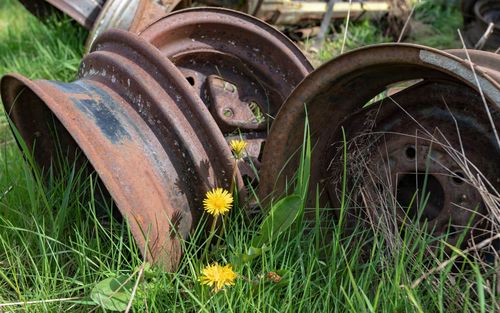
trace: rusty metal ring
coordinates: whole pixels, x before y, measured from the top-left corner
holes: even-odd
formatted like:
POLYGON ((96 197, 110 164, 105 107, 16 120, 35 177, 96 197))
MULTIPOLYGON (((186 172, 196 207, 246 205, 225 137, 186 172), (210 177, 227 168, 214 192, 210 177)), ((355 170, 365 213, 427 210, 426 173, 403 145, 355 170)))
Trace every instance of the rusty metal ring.
MULTIPOLYGON (((492 126, 476 87, 475 79, 469 63, 446 52, 421 46, 405 44, 387 44, 363 48, 345 54, 324 65, 307 77, 293 92, 282 107, 275 120, 268 138, 267 146, 272 148, 264 150, 259 194, 262 199, 279 196, 285 189, 285 182, 293 178, 298 162, 298 152, 302 143, 306 106, 311 132, 313 150, 312 154, 311 183, 315 193, 317 184, 329 191, 320 198, 323 204, 338 205, 338 184, 339 174, 336 159, 341 141, 341 131, 344 126, 349 146, 350 161, 356 159, 354 146, 377 146, 380 138, 367 135, 379 135, 387 132, 405 134, 417 147, 415 136, 416 126, 408 117, 412 114, 427 127, 442 127, 444 134, 451 136, 455 126, 450 118, 444 118, 448 109, 452 111, 463 131, 471 140, 464 141, 466 151, 470 153, 479 169, 497 189, 499 184, 497 163, 500 153, 493 130, 500 128, 498 116, 500 111, 500 76, 498 70, 498 56, 490 53, 474 66, 495 125, 492 126), (392 101, 378 102, 367 107, 362 107, 393 83, 410 82, 415 85, 400 92, 391 97, 401 105, 391 108, 392 101), (492 68, 484 67, 493 59, 497 60, 492 68), (439 98, 446 100, 448 108, 444 108, 439 98), (364 138, 365 142, 357 143, 358 138, 364 138), (489 154, 486 160, 485 149, 489 154)), ((435 189, 443 188, 442 197, 436 198, 435 205, 450 208, 450 201, 456 202, 455 196, 463 195, 471 201, 482 201, 476 190, 468 185, 454 186, 450 185, 464 181, 459 177, 455 181, 449 177, 463 175, 455 162, 441 149, 440 155, 455 172, 448 173, 448 178, 438 177, 435 189), (444 191, 456 190, 445 198, 444 191)), ((377 155, 376 149, 363 152, 358 151, 357 156, 363 158, 375 167, 366 166, 374 173, 384 167, 383 159, 377 155)), ((396 136, 389 152, 397 154, 397 158, 405 158, 404 153, 410 145, 409 141, 396 136)), ((416 154, 425 155, 425 151, 418 151, 414 146, 406 157, 416 162, 416 154)), ((423 158, 412 175, 417 176, 422 170, 423 158)), ((480 58, 481 53, 474 53, 472 59, 480 58)), ((451 145, 457 149, 457 141, 451 140, 451 145)), ((394 170, 406 171, 410 169, 401 167, 394 170)), ((395 184, 404 184, 406 181, 396 180, 395 184)), ((392 193, 396 198, 397 192, 393 189, 392 193)))
POLYGON ((99 37, 95 43, 92 52, 85 57, 81 64, 77 81, 66 83, 42 80, 32 81, 19 75, 8 75, 2 78, 0 88, 5 109, 30 149, 34 149, 35 160, 43 168, 48 168, 56 156, 56 151, 65 151, 71 160, 81 150, 97 173, 116 203, 121 213, 129 222, 132 233, 142 252, 146 252, 147 259, 157 263, 167 270, 174 270, 180 261, 181 253, 180 238, 185 238, 196 225, 202 211, 202 202, 205 191, 216 186, 229 188, 232 172, 232 155, 222 135, 202 102, 192 91, 191 87, 176 67, 155 48, 135 35, 120 30, 112 30, 99 37))

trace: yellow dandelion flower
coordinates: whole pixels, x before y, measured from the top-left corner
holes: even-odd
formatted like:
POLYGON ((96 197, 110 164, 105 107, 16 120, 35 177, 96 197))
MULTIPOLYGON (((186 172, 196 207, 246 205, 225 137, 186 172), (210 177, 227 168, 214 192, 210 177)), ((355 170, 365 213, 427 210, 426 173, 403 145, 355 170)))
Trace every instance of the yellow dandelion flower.
POLYGON ((216 262, 211 265, 209 265, 202 269, 201 274, 202 274, 198 279, 201 284, 206 285, 212 287, 214 292, 218 292, 226 286, 231 286, 235 284, 235 279, 237 278, 237 274, 233 270, 231 264, 226 265, 222 266, 216 262))
POLYGON ((231 140, 230 143, 231 148, 234 154, 236 159, 240 159, 243 157, 243 153, 247 145, 247 144, 244 140, 240 139, 241 140, 231 140))
POLYGON ((226 214, 230 209, 232 205, 233 201, 233 197, 227 190, 220 188, 215 188, 205 194, 206 196, 203 202, 205 211, 210 214, 211 214, 215 217, 226 214))

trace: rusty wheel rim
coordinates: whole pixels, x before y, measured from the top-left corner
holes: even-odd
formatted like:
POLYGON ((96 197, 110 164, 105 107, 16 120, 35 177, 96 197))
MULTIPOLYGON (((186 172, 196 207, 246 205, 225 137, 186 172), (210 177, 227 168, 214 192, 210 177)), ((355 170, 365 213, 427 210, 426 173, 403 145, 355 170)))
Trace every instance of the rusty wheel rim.
POLYGON ((101 9, 104 4, 105 0, 84 0, 80 1, 64 0, 19 0, 31 13, 39 18, 44 18, 49 14, 51 9, 55 9, 69 16, 81 25, 87 29, 91 29, 101 9))
MULTIPOLYGON (((305 118, 304 108, 306 104, 314 149, 312 156, 311 186, 319 185, 328 192, 323 193, 321 201, 325 205, 339 206, 339 180, 341 176, 342 126, 347 135, 349 161, 360 159, 364 161, 363 172, 357 169, 358 177, 365 175, 370 185, 361 196, 371 199, 371 203, 377 203, 377 195, 386 190, 396 200, 407 203, 408 195, 421 183, 418 174, 427 173, 429 187, 434 188, 433 195, 423 213, 430 231, 437 235, 444 235, 450 227, 464 228, 472 215, 457 207, 466 205, 469 210, 482 201, 478 191, 464 183, 463 170, 450 156, 448 149, 460 147, 456 135, 455 120, 466 138, 463 142, 466 154, 497 191, 499 186, 497 163, 484 156, 487 151, 498 161, 500 152, 493 129, 499 128, 500 96, 498 57, 492 54, 471 53, 473 59, 480 59, 474 66, 494 121, 493 128, 477 90, 470 66, 467 62, 446 52, 415 45, 399 45, 389 44, 369 47, 350 52, 326 64, 313 73, 298 86, 280 110, 271 130, 267 145, 273 147, 264 151, 259 195, 263 198, 273 198, 273 191, 283 192, 286 179, 292 179, 297 165, 297 156, 303 136, 302 131, 305 118), (386 98, 367 107, 361 108, 390 85, 399 82, 406 82, 413 85, 393 95, 391 100, 386 98), (496 59, 496 66, 491 68, 485 67, 491 59, 496 59), (428 161, 430 154, 434 160, 429 168, 428 161), (422 129, 430 129, 429 134, 423 133, 422 129), (385 181, 377 181, 381 176, 385 181)), ((411 215, 413 208, 407 206, 403 213, 411 215)), ((476 212, 478 216, 485 212, 481 205, 476 212)), ((458 238, 451 236, 447 239, 453 244, 458 238)), ((354 166, 348 174, 357 173, 354 166)))
POLYGON ((54 116, 59 126, 60 144, 64 145, 63 150, 74 151, 80 149, 96 171, 123 215, 130 225, 131 231, 142 252, 146 253, 148 260, 157 263, 167 270, 174 270, 180 261, 181 253, 180 238, 186 238, 202 213, 202 202, 205 191, 216 186, 228 188, 231 180, 232 155, 224 139, 200 99, 192 93, 192 89, 175 66, 160 55, 158 50, 134 35, 123 31, 112 30, 99 37, 90 53, 82 61, 77 82, 63 83, 42 80, 32 81, 19 75, 5 76, 1 82, 1 95, 6 110, 31 150, 35 146, 35 158, 41 166, 49 166, 55 154, 55 140, 47 128, 46 121, 54 116))
POLYGON ((171 60, 178 67, 209 109, 227 139, 242 136, 248 143, 246 162, 240 162, 240 173, 250 181, 255 181, 256 177, 253 168, 259 168, 262 146, 273 118, 283 102, 297 84, 311 71, 312 67, 300 50, 289 39, 269 25, 251 16, 235 11, 216 8, 193 8, 174 12, 153 24, 139 35, 160 49, 163 55, 171 60), (258 116, 259 110, 263 115, 258 116))
POLYGON ((128 1, 118 0, 107 0, 92 26, 85 45, 87 51, 89 51, 94 41, 103 33, 107 30, 113 28, 125 30, 128 30, 132 24, 136 13, 143 4, 149 0, 132 0, 128 1))
POLYGON ((89 51, 95 39, 104 32, 112 28, 127 30, 134 33, 138 33, 144 30, 148 26, 166 15, 173 10, 179 9, 185 5, 182 1, 178 0, 170 2, 159 2, 148 0, 107 0, 100 12, 91 30, 85 45, 87 51, 89 51))

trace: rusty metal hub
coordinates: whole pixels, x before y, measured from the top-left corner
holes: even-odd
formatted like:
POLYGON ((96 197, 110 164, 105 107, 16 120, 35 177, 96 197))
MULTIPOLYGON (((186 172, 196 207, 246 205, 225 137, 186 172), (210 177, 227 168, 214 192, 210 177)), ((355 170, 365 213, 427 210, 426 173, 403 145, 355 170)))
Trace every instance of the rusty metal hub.
MULTIPOLYGON (((499 55, 485 52, 471 52, 471 59, 487 103, 488 113, 479 93, 470 63, 450 53, 416 45, 388 44, 363 48, 343 55, 322 66, 301 83, 283 105, 271 129, 264 155, 261 173, 260 194, 262 198, 276 196, 284 191, 286 181, 292 179, 298 164, 298 152, 302 141, 306 106, 310 126, 313 146, 311 178, 312 195, 318 184, 325 190, 321 199, 323 205, 340 206, 342 193, 343 158, 344 148, 342 129, 346 136, 349 196, 350 206, 366 208, 375 221, 396 206, 396 217, 400 223, 408 216, 415 223, 426 223, 428 231, 438 236, 449 234, 448 241, 455 244, 464 228, 480 222, 485 211, 482 195, 470 180, 480 174, 492 193, 500 187, 500 149, 496 132, 500 125, 500 88, 499 55), (401 91, 387 97, 387 88, 393 89, 395 83, 401 91)), ((353 209, 349 212, 355 216, 360 213, 353 209)), ((468 231, 466 239, 471 238, 472 233, 468 231)), ((459 56, 460 51, 450 51, 459 56)))
POLYGON ((203 101, 216 121, 219 127, 228 139, 241 136, 249 143, 247 163, 240 163, 240 170, 251 180, 256 177, 252 167, 259 168, 261 148, 275 114, 296 85, 311 71, 312 67, 301 51, 284 35, 269 25, 248 15, 230 10, 215 8, 195 8, 174 12, 153 24, 141 33, 141 37, 160 49, 161 53, 178 67, 186 79, 203 101))
MULTIPOLYGON (((500 177, 500 172, 495 163, 483 157, 493 151, 498 150, 494 141, 489 141, 483 130, 488 128, 488 120, 481 120, 482 101, 478 95, 471 96, 471 90, 458 84, 433 82, 427 82, 414 85, 386 99, 372 104, 372 108, 348 117, 343 123, 351 139, 350 146, 352 170, 349 174, 351 179, 357 179, 363 187, 365 200, 374 206, 372 214, 377 217, 392 202, 398 203, 397 218, 401 223, 408 217, 416 222, 425 223, 428 230, 436 236, 444 237, 448 234, 448 242, 455 245, 465 227, 474 224, 481 219, 476 214, 486 215, 486 211, 479 192, 471 184, 467 178, 466 169, 456 160, 462 152, 452 150, 459 147, 461 139, 468 161, 476 165, 492 177, 500 177), (460 131, 456 130, 455 119, 460 131)), ((338 181, 329 185, 329 193, 340 199, 338 181)), ((339 172, 340 165, 337 161, 336 166, 330 166, 329 177, 337 177, 343 173, 339 172)), ((342 149, 341 144, 335 144, 336 149, 342 149)), ((359 205, 366 205, 363 201, 359 201, 359 205)), ((339 158, 332 155, 331 160, 339 158)))

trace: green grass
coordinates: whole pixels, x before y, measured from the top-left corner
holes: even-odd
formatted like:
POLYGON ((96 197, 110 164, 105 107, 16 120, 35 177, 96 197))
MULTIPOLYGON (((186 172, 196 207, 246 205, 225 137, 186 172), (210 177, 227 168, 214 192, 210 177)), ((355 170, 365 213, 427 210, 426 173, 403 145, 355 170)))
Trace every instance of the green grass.
MULTIPOLYGON (((185 242, 185 256, 178 273, 166 273, 154 268, 149 270, 140 284, 133 305, 134 312, 422 312, 493 312, 497 298, 491 287, 496 284, 491 275, 483 272, 475 259, 469 257, 458 271, 453 262, 412 289, 413 281, 448 257, 441 253, 431 259, 423 248, 436 239, 428 237, 417 229, 406 228, 401 231, 402 248, 391 253, 383 234, 361 223, 347 230, 344 219, 350 203, 346 200, 340 211, 340 218, 332 219, 331 210, 319 207, 307 208, 321 225, 312 221, 297 222, 286 232, 271 242, 270 249, 251 262, 234 266, 240 276, 234 286, 215 294, 197 282, 200 270, 206 263, 199 257, 204 248, 191 242, 185 242), (279 284, 266 279, 268 273, 280 270, 286 273, 279 284)), ((91 291, 97 283, 109 277, 132 276, 143 262, 126 226, 112 218, 104 218, 94 199, 98 193, 94 176, 87 176, 69 164, 63 164, 63 179, 50 179, 45 185, 19 151, 4 119, 0 136, 0 305, 13 304, 0 311, 51 312, 68 311, 73 312, 104 311, 90 300, 91 291), (13 302, 40 301, 33 304, 14 305, 13 302)), ((81 58, 86 33, 67 20, 54 20, 45 26, 30 16, 13 0, 3 0, 0 5, 0 74, 18 72, 30 77, 70 81, 74 76, 81 58)), ((255 216, 249 222, 246 215, 236 207, 231 212, 220 247, 209 249, 209 259, 223 264, 234 261, 236 256, 246 251, 258 230, 263 216, 255 216)), ((366 22, 350 27, 347 47, 351 48, 381 39, 380 34, 366 22)), ((300 185, 307 181, 307 167, 301 167, 300 185)), ((198 231, 193 237, 202 236, 198 231)), ((111 203, 106 208, 112 210, 111 203)))
MULTIPOLYGON (((401 42, 420 44, 442 49, 462 48, 457 31, 461 27, 462 21, 458 0, 414 0, 412 5, 415 9, 408 25, 410 31, 409 35, 403 38, 401 42)), ((346 27, 345 22, 341 22, 334 28, 334 32, 326 42, 315 58, 322 62, 324 62, 340 54, 344 45, 344 52, 369 44, 394 42, 394 39, 384 34, 384 21, 378 22, 367 20, 360 21, 352 22, 346 27), (347 34, 344 41, 344 35, 347 28, 347 34)), ((399 33, 394 35, 397 37, 399 33)))

